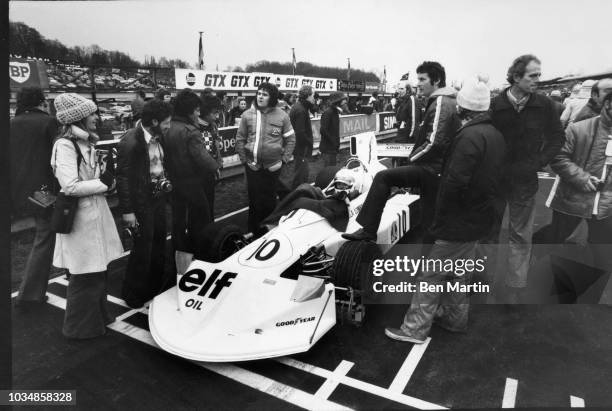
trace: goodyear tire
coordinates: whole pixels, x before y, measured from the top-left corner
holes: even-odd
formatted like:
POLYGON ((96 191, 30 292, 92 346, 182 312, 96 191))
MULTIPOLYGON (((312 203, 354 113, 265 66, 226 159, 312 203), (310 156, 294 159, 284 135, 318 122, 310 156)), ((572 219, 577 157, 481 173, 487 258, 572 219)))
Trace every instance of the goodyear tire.
POLYGON ((354 289, 361 290, 368 294, 371 289, 372 277, 372 266, 374 260, 382 257, 382 254, 377 244, 371 242, 361 241, 347 241, 341 246, 336 255, 332 266, 333 270, 334 285, 341 287, 351 287, 354 289))
POLYGON ((241 248, 239 244, 241 243, 243 232, 237 225, 219 223, 215 222, 210 224, 205 227, 197 241, 196 250, 194 254, 195 259, 216 263, 224 260, 233 254, 241 248))
POLYGON ((321 189, 325 189, 330 183, 333 179, 338 170, 342 169, 342 166, 328 166, 319 171, 315 179, 315 186, 321 189))

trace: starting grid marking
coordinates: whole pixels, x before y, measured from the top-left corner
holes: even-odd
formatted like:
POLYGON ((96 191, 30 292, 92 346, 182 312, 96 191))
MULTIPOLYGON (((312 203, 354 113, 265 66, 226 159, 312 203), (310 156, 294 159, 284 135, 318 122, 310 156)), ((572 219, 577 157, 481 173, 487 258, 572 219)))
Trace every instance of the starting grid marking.
MULTIPOLYGON (((327 400, 340 383, 383 398, 423 410, 448 409, 443 406, 425 401, 411 396, 405 395, 400 391, 393 391, 346 376, 355 363, 344 360, 332 371, 302 362, 289 357, 280 357, 273 360, 285 365, 322 377, 325 381, 314 395, 229 363, 217 363, 191 362, 201 367, 264 393, 308 410, 348 410, 352 408, 327 400)), ((117 317, 115 321, 107 326, 110 329, 151 346, 160 350, 149 331, 123 321, 138 312, 148 314, 148 306, 138 309, 132 309, 117 317)), ((47 292, 48 299, 47 303, 63 310, 66 310, 66 299, 51 293, 47 292)), ((429 338, 424 348, 414 345, 407 357, 410 361, 412 367, 416 367, 415 358, 420 358, 430 340, 429 338), (417 354, 412 354, 416 347, 417 354)), ((109 296, 108 301, 126 307, 125 302, 118 298, 109 296)), ((66 285, 69 283, 64 279, 57 277, 48 282, 66 285)), ((408 378, 402 377, 406 384, 413 370, 412 368, 408 378)), ((398 375, 405 371, 403 365, 398 375)))

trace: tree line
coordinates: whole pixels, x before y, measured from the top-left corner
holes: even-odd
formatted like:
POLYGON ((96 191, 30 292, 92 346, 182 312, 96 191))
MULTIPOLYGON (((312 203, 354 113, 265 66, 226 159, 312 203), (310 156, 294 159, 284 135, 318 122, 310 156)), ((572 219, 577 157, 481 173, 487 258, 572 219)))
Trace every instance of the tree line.
MULTIPOLYGON (((106 50, 97 45, 68 47, 59 41, 45 38, 35 29, 22 22, 9 22, 9 54, 24 57, 33 57, 74 64, 104 66, 162 67, 185 68, 193 68, 190 64, 180 59, 170 59, 162 57, 147 56, 144 64, 125 53, 114 50, 106 50)), ((297 62, 295 74, 312 77, 332 78, 345 79, 347 75, 347 68, 319 66, 306 62, 297 62)), ((285 63, 264 60, 241 67, 228 67, 226 71, 247 72, 266 72, 278 74, 293 74, 292 62, 285 63)), ((380 78, 374 73, 352 68, 350 74, 351 80, 375 82, 380 82, 380 78)))

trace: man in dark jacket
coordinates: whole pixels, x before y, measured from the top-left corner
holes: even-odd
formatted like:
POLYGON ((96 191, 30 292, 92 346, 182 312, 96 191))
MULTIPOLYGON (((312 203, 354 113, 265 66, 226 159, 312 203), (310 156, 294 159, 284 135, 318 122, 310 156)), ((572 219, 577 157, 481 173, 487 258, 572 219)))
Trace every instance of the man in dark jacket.
POLYGON ((329 101, 330 105, 323 113, 320 122, 320 132, 321 140, 319 145, 319 149, 325 167, 336 165, 340 142, 340 132, 339 117, 341 113, 348 112, 348 99, 345 93, 339 92, 335 92, 330 95, 329 101))
POLYGON ((404 143, 412 143, 414 138, 418 133, 418 126, 420 122, 421 112, 421 108, 419 102, 412 94, 410 83, 406 80, 402 80, 398 86, 399 100, 399 104, 396 116, 396 121, 398 129, 397 136, 397 142, 404 143))
POLYGON ((162 142, 165 152, 165 162, 173 188, 171 197, 172 205, 172 218, 173 224, 172 237, 177 267, 177 271, 182 271, 188 261, 195 250, 195 245, 199 243, 199 238, 205 226, 213 221, 213 210, 210 210, 209 201, 206 194, 219 166, 207 149, 206 144, 198 127, 198 119, 200 112, 200 98, 190 90, 186 89, 178 93, 175 101, 173 118, 168 133, 162 137, 162 142))
POLYGON ((591 97, 585 106, 580 110, 575 119, 574 122, 576 122, 598 116, 601 111, 603 99, 608 93, 612 92, 612 78, 607 78, 600 80, 593 85, 591 89, 591 97))
POLYGON ((449 154, 446 158, 435 208, 435 218, 430 230, 436 240, 429 256, 429 260, 454 261, 455 270, 445 271, 441 267, 422 271, 418 278, 416 291, 400 328, 385 328, 385 334, 392 339, 416 343, 424 343, 435 319, 437 325, 449 331, 464 332, 467 328, 469 302, 464 288, 467 282, 467 266, 459 266, 460 262, 470 261, 474 263, 477 241, 486 236, 496 222, 498 204, 501 198, 500 190, 501 174, 499 166, 505 156, 505 141, 501 133, 493 126, 488 111, 490 100, 490 92, 482 78, 467 80, 457 96, 458 112, 463 124, 453 141, 449 154), (444 292, 421 291, 420 283, 443 286, 444 292), (450 291, 446 284, 457 286, 459 291, 450 291))
POLYGON ((169 129, 172 109, 169 103, 154 99, 144 104, 141 113, 141 120, 125 134, 118 146, 117 190, 124 223, 130 230, 133 240, 133 245, 128 261, 122 289, 122 297, 131 308, 139 308, 162 291, 164 287, 171 287, 174 276, 167 278, 164 274, 165 260, 167 185, 163 186, 166 175, 164 164, 164 150, 159 140, 169 129))
MULTIPOLYGON (((377 173, 356 221, 364 227, 353 233, 346 233, 342 235, 346 239, 358 241, 363 240, 376 241, 378 228, 385 205, 393 186, 420 188, 423 214, 421 225, 427 230, 431 224, 440 174, 442 169, 443 158, 460 123, 456 111, 456 90, 445 85, 445 70, 439 63, 426 61, 417 68, 420 92, 428 98, 424 119, 422 124, 407 166, 384 170, 377 173)), ((427 236, 422 242, 431 243, 432 239, 427 236)))
POLYGON ((293 153, 294 159, 294 176, 289 191, 293 190, 299 185, 308 181, 309 175, 308 159, 312 156, 313 142, 313 135, 310 117, 310 113, 314 108, 315 100, 313 86, 306 85, 301 87, 298 93, 298 100, 291 108, 289 115, 291 123, 295 133, 296 145, 293 153))
MULTIPOLYGON (((501 131, 505 138, 507 146, 506 158, 503 164, 505 197, 509 208, 509 249, 508 274, 505 280, 507 288, 504 293, 508 303, 519 302, 527 283, 527 274, 529 267, 535 210, 535 198, 538 188, 538 179, 537 172, 548 164, 558 152, 564 141, 564 132, 557 112, 551 99, 535 92, 538 80, 541 74, 540 62, 534 55, 524 55, 515 59, 508 71, 507 79, 511 86, 491 101, 491 116, 495 127, 501 131)), ((499 241, 503 212, 500 212, 497 224, 486 242, 494 244, 499 241)))
POLYGON ((17 109, 15 118, 10 122, 10 142, 11 196, 12 206, 11 215, 18 215, 24 212, 34 214, 36 230, 33 247, 29 255, 15 306, 25 306, 30 303, 44 303, 55 244, 55 234, 50 229, 51 207, 45 209, 32 205, 27 198, 44 186, 51 191, 54 185, 54 179, 50 165, 51 154, 54 140, 57 134, 57 121, 48 114, 48 104, 41 89, 37 87, 22 88, 17 95, 17 109))

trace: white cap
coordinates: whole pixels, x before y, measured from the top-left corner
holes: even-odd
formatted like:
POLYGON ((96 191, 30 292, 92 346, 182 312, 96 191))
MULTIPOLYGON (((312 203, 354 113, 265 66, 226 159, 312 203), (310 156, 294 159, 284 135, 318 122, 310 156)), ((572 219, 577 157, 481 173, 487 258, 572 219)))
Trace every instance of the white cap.
POLYGON ((487 85, 488 79, 487 75, 479 75, 465 80, 461 89, 457 95, 457 102, 459 106, 465 109, 473 111, 488 111, 490 104, 490 91, 487 85))

